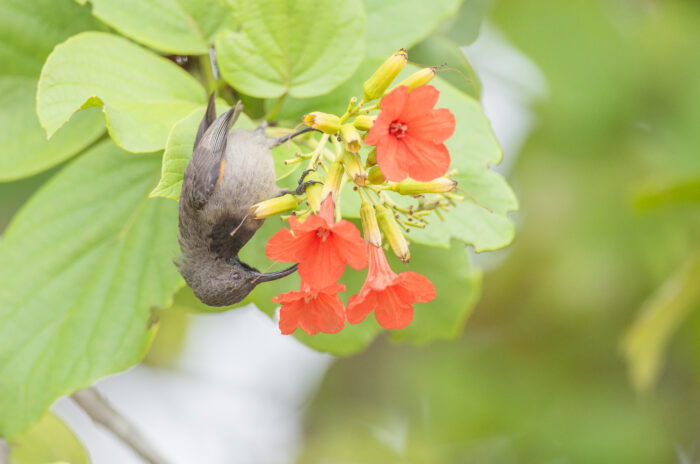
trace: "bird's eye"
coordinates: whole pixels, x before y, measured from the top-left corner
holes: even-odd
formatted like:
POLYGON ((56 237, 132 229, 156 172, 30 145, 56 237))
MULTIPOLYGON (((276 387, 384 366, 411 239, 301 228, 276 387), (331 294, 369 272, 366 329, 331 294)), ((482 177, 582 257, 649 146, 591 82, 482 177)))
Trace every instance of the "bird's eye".
POLYGON ((232 272, 231 274, 231 278, 235 280, 238 280, 242 277, 241 276, 239 272, 232 272))

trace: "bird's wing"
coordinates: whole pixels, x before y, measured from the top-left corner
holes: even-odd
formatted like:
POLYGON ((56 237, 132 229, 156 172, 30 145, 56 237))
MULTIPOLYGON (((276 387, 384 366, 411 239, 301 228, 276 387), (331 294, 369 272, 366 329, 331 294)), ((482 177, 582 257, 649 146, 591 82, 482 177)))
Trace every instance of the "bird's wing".
POLYGON ((199 129, 196 142, 192 157, 186 169, 183 181, 182 199, 186 201, 195 209, 202 209, 210 198, 217 184, 221 181, 224 171, 227 136, 231 127, 243 109, 240 103, 221 115, 209 124, 207 120, 213 117, 214 98, 210 98, 209 106, 199 129))

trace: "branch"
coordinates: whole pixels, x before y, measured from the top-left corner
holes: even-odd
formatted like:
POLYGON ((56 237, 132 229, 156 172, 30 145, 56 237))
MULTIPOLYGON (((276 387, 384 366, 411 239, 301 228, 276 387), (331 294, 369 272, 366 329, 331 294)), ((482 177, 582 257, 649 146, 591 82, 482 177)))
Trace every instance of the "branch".
POLYGON ((167 464, 167 461, 157 452, 152 448, 151 444, 147 442, 138 430, 112 407, 102 395, 94 387, 89 387, 73 394, 71 397, 90 417, 93 421, 102 425, 147 462, 151 464, 167 464))
POLYGON ((1 438, 0 439, 0 463, 9 463, 10 455, 10 451, 11 451, 8 443, 5 439, 1 438))

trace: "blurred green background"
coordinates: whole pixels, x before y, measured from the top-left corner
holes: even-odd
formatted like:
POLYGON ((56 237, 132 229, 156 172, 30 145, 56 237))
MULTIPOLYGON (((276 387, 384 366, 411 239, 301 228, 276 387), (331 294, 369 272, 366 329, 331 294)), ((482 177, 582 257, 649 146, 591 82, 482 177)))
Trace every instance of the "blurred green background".
MULTIPOLYGON (((299 462, 308 463, 700 463, 700 356, 700 284, 700 1, 660 0, 466 0, 463 8, 486 11, 486 20, 539 67, 547 81, 548 95, 533 106, 538 122, 521 152, 504 155, 515 162, 508 176, 521 202, 516 240, 484 278, 484 294, 460 339, 417 347, 395 344, 383 337, 362 354, 335 362, 305 414, 305 442, 299 462)), ((0 185, 0 224, 2 228, 35 188, 52 175, 54 170, 29 179, 0 185)))

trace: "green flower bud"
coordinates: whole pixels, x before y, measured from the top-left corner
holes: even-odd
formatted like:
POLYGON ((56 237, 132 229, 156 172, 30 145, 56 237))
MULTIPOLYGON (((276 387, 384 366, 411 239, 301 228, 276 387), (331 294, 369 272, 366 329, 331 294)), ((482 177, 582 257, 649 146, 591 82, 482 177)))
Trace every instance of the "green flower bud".
POLYGON ((379 227, 384 234, 390 246, 395 254, 402 262, 407 263, 410 259, 410 254, 408 242, 403 234, 403 231, 395 219, 392 211, 381 205, 377 205, 376 208, 377 214, 376 214, 379 227))
POLYGON ((363 99, 364 103, 381 97, 395 78, 401 71, 407 62, 408 55, 405 49, 401 49, 386 60, 363 85, 364 94, 363 99))

